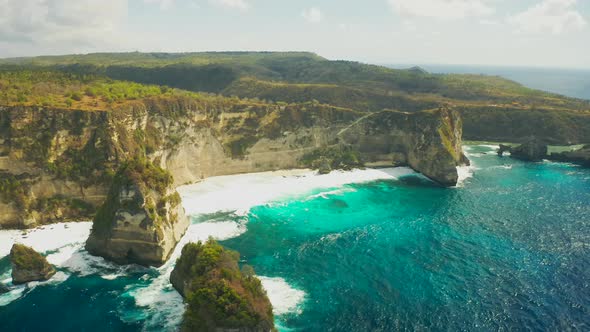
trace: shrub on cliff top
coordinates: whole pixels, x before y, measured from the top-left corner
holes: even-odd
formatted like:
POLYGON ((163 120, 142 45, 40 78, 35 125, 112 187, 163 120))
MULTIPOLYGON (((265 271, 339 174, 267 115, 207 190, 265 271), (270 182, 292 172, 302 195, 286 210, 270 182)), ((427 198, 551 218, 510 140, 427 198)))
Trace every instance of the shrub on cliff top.
MULTIPOLYGON (((171 174, 143 157, 137 157, 123 163, 115 175, 105 202, 98 210, 94 219, 93 228, 93 232, 97 234, 104 234, 110 231, 114 218, 116 212, 120 207, 119 195, 122 188, 136 185, 143 191, 153 190, 163 197, 160 199, 170 199, 178 201, 179 197, 164 197, 166 190, 173 182, 173 178, 171 174)), ((156 207, 155 202, 149 200, 146 207, 151 216, 155 221, 159 216, 156 207)), ((137 203, 128 202, 129 206, 125 206, 126 209, 138 209, 142 206, 133 206, 137 203)))
POLYGON ((184 316, 182 331, 210 331, 220 328, 231 329, 274 330, 272 307, 260 282, 254 275, 253 268, 244 265, 242 272, 238 267, 239 253, 226 249, 210 238, 206 243, 192 243, 185 246, 182 251, 182 256, 178 259, 173 278, 179 275, 187 287, 183 290, 188 306, 184 316))
POLYGON ((169 172, 154 164, 148 160, 142 157, 136 157, 124 163, 119 170, 116 176, 118 180, 125 184, 135 184, 148 189, 154 190, 161 194, 163 194, 166 190, 173 182, 172 176, 169 172))

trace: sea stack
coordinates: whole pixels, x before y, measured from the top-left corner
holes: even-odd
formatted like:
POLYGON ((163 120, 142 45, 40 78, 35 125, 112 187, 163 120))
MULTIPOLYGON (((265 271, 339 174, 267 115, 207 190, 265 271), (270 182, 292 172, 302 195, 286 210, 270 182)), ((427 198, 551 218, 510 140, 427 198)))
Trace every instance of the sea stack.
POLYGON ((126 162, 116 174, 106 200, 94 218, 92 231, 86 243, 86 249, 90 253, 121 264, 137 264, 147 266, 159 266, 165 263, 190 224, 184 212, 178 192, 174 189, 172 176, 168 172, 144 159, 140 158, 126 162))
POLYGON ((12 274, 13 284, 21 284, 33 281, 44 281, 50 279, 56 272, 53 266, 48 263, 45 257, 38 253, 33 249, 21 244, 14 244, 10 253, 10 259, 12 266, 12 274))
POLYGON ((211 239, 205 243, 190 243, 184 247, 170 278, 172 284, 175 288, 185 299, 187 307, 180 331, 261 332, 276 331, 273 318, 272 306, 260 281, 255 275, 253 268, 246 265, 240 270, 238 265, 239 253, 226 249, 211 239))

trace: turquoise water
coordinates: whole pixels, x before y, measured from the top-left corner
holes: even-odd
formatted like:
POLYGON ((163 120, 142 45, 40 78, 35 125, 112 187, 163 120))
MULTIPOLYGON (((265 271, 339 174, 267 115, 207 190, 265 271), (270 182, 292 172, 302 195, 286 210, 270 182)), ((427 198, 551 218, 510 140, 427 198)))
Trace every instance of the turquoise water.
MULTIPOLYGON (((468 151, 475 165, 474 175, 459 188, 440 189, 418 175, 407 176, 398 181, 384 180, 325 189, 251 208, 244 217, 229 213, 197 217, 194 222, 234 219, 248 230, 221 243, 241 252, 243 262, 253 265, 260 276, 279 278, 306 295, 292 311, 277 316, 277 322, 283 330, 317 331, 465 330, 470 331, 525 330, 590 330, 590 170, 565 164, 549 163, 525 163, 495 156, 489 146, 471 146, 468 151)), ((109 281, 95 274, 81 276, 74 273, 61 283, 39 285, 21 297, 0 308, 0 331, 154 331, 171 329, 169 314, 161 315, 157 309, 139 305, 132 291, 156 282, 163 272, 137 268, 109 281)), ((165 303, 175 303, 175 313, 183 310, 173 292, 165 286, 156 297, 165 303)), ((9 269, 5 258, 0 261, 0 275, 9 269)))

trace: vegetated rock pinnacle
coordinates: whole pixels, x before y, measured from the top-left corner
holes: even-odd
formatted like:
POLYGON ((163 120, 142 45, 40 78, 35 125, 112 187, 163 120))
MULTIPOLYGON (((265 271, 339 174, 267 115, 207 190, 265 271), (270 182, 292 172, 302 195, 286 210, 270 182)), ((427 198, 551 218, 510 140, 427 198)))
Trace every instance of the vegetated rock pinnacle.
POLYGON ((95 216, 91 233, 86 243, 86 249, 90 253, 121 264, 134 264, 159 266, 165 263, 190 224, 181 204, 181 198, 173 187, 173 178, 168 172, 144 159, 130 160, 120 168, 116 175, 106 200, 95 216))
POLYGON ((33 249, 21 244, 14 244, 10 253, 10 259, 12 266, 12 278, 14 284, 21 284, 33 281, 44 281, 50 279, 56 272, 53 266, 48 263, 45 257, 38 253, 33 249))
POLYGON ((211 239, 205 243, 190 243, 185 246, 170 277, 171 282, 175 289, 184 297, 187 305, 180 331, 260 332, 276 331, 273 318, 272 306, 260 281, 255 275, 254 269, 246 264, 240 269, 238 265, 239 253, 224 248, 211 239))

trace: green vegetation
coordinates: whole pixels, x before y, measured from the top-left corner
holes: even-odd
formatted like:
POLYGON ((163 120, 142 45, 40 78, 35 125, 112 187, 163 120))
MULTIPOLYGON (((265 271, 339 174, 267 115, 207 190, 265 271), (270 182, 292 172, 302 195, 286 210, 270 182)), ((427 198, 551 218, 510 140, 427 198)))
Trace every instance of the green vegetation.
POLYGON ((104 235, 111 231, 115 215, 119 209, 124 209, 131 213, 140 211, 145 208, 148 216, 156 224, 166 216, 166 211, 163 209, 168 201, 174 207, 180 203, 180 198, 178 193, 166 196, 166 192, 173 182, 172 175, 167 171, 155 165, 151 162, 141 157, 136 157, 124 162, 115 174, 105 203, 98 209, 94 218, 93 231, 96 235, 104 235), (122 201, 120 195, 121 191, 125 188, 130 188, 135 185, 140 192, 130 199, 122 201), (155 190, 159 199, 154 202, 154 197, 149 193, 155 190), (140 196, 136 196, 140 194, 145 196, 143 200, 140 196))
POLYGON ((15 69, 10 70, 0 70, 0 105, 13 105, 17 104, 41 106, 57 108, 67 108, 89 110, 105 110, 125 101, 141 99, 147 97, 171 94, 173 90, 157 86, 151 86, 130 82, 118 81, 90 74, 79 74, 56 71, 45 69, 15 69))
POLYGON ((20 244, 14 244, 11 250, 11 262, 16 269, 21 270, 37 271, 42 270, 46 268, 48 264, 46 260, 42 255, 38 253, 33 249, 24 245, 20 244))
POLYGON ((254 275, 253 267, 243 266, 241 272, 238 265, 239 254, 224 248, 212 239, 204 243, 190 243, 183 248, 182 253, 171 276, 172 282, 184 296, 188 305, 185 313, 182 327, 182 331, 213 331, 217 329, 248 329, 264 331, 274 330, 272 307, 260 282, 254 275))
POLYGON ((304 155, 301 160, 304 166, 314 169, 319 169, 322 174, 334 169, 349 170, 355 168, 362 168, 364 165, 359 153, 350 147, 339 145, 337 146, 318 149, 304 155))
POLYGON ((22 209, 26 209, 29 203, 28 190, 29 185, 26 177, 22 176, 18 176, 8 173, 4 172, 0 172, 0 199, 3 203, 7 203, 14 202, 18 208, 22 209))
MULTIPOLYGON (((499 77, 479 75, 447 75, 431 74, 419 69, 400 70, 348 61, 331 61, 310 53, 232 52, 182 53, 134 53, 104 53, 0 60, 0 104, 25 104, 89 110, 121 109, 133 101, 156 97, 187 96, 191 98, 204 98, 186 91, 207 92, 253 99, 257 102, 266 100, 278 103, 306 103, 315 100, 320 103, 366 112, 394 109, 409 112, 435 108, 442 104, 448 104, 463 109, 466 136, 471 139, 495 139, 522 140, 520 133, 510 133, 521 125, 534 122, 539 113, 527 113, 538 110, 551 114, 543 120, 559 130, 554 134, 549 130, 530 128, 531 133, 540 136, 547 135, 555 141, 578 143, 588 141, 583 131, 567 129, 568 124, 574 122, 584 129, 590 122, 590 102, 526 88, 519 84, 499 77), (522 113, 507 122, 505 112, 522 113)), ((250 135, 236 135, 226 146, 228 153, 240 157, 250 144, 250 135)), ((225 99, 224 103, 244 104, 238 99, 225 99)))

